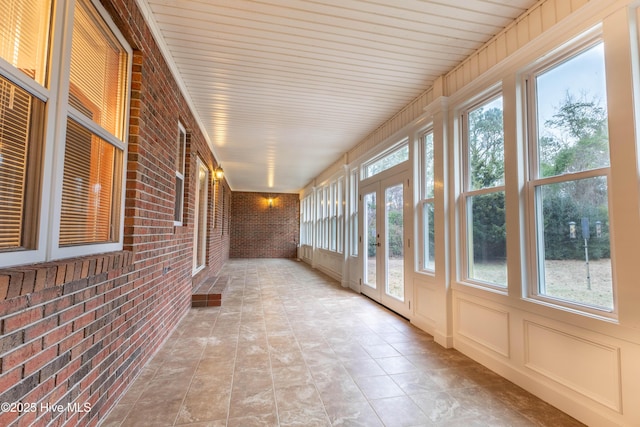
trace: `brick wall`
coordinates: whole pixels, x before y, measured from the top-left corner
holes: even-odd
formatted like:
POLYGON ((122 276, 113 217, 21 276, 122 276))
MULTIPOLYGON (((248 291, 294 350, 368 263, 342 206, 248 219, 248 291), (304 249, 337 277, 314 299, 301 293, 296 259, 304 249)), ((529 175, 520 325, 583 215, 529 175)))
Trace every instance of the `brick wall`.
POLYGON ((0 402, 21 402, 35 405, 22 412, 0 412, 0 426, 76 425, 95 426, 110 409, 190 307, 192 285, 218 271, 229 256, 229 219, 222 214, 224 192, 228 207, 231 193, 224 181, 209 187, 207 268, 192 278, 192 250, 197 156, 212 170, 217 164, 150 33, 134 0, 101 0, 134 50, 127 169, 123 251, 0 270, 0 402), (184 226, 173 226, 176 139, 180 120, 188 132, 184 226), (42 410, 48 405, 86 404, 92 405, 89 412, 58 412, 42 410))
POLYGON ((295 258, 297 254, 297 243, 299 243, 299 194, 273 194, 246 192, 234 192, 232 196, 231 209, 231 231, 230 258, 295 258), (273 197, 273 207, 268 207, 268 197, 273 197))

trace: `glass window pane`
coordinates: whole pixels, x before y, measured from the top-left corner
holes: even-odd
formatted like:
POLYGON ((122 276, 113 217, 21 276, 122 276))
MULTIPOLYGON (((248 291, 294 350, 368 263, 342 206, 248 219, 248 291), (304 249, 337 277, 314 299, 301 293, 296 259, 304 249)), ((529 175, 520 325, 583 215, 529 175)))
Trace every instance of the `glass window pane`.
POLYGON ((364 174, 363 178, 368 178, 373 176, 384 171, 393 167, 403 162, 408 160, 409 156, 409 148, 406 144, 382 158, 367 165, 364 170, 364 174))
POLYGON ((376 288, 376 259, 378 239, 377 229, 376 204, 376 192, 365 194, 363 202, 363 214, 365 223, 364 238, 364 243, 363 247, 367 254, 364 267, 365 267, 365 280, 364 284, 371 287, 376 288))
POLYGON ((196 227, 194 237, 195 254, 194 269, 202 268, 206 263, 207 220, 208 188, 209 176, 207 167, 199 160, 198 172, 196 218, 196 227))
POLYGON ((387 264, 386 293, 391 296, 401 301, 404 301, 404 235, 403 212, 404 203, 403 198, 403 184, 399 184, 385 189, 385 197, 386 249, 387 259, 385 260, 387 264))
POLYGON ((125 92, 126 88, 125 75, 127 57, 126 52, 108 28, 84 1, 77 1, 75 9, 70 72, 70 88, 69 103, 83 114, 118 138, 123 139, 124 131, 123 127, 125 92))
POLYGON ((501 96, 468 113, 468 133, 467 138, 468 146, 469 188, 473 190, 499 186, 504 184, 504 138, 502 97, 501 96))
POLYGON ((179 128, 177 145, 176 168, 176 172, 184 176, 185 161, 186 139, 186 133, 180 125, 179 128))
POLYGON ((32 216, 38 210, 30 204, 40 197, 34 185, 39 181, 38 177, 40 169, 39 163, 34 159, 40 148, 38 144, 43 128, 42 116, 45 105, 25 91, 0 77, 0 225, 0 251, 34 246, 35 220, 32 216))
POLYGON ((468 216, 468 278, 477 280, 501 286, 507 286, 506 238, 504 191, 472 196, 467 198, 468 216))
POLYGON ((424 244, 423 251, 423 268, 426 270, 435 270, 435 238, 434 234, 435 230, 434 223, 435 225, 434 216, 434 202, 425 202, 423 205, 423 240, 424 244))
POLYGON ((182 222, 183 216, 183 195, 184 187, 183 178, 179 176, 176 176, 175 181, 175 192, 174 215, 174 221, 178 222, 182 222))
POLYGON ((545 177, 609 166, 609 144, 608 139, 604 50, 603 44, 601 43, 535 77, 538 144, 539 176, 545 177))
POLYGON ((433 137, 433 133, 429 133, 424 136, 424 183, 424 198, 434 198, 434 156, 433 137))
POLYGON ((51 11, 51 0, 3 0, 0 5, 0 56, 12 65, 43 85, 45 80, 51 11))
POLYGON ((542 211, 542 217, 538 219, 538 232, 539 270, 539 294, 574 302, 601 307, 609 309, 613 308, 613 293, 610 252, 607 183, 606 177, 600 177, 543 185, 536 189, 538 209, 542 211))
POLYGON ((115 193, 120 187, 120 178, 115 171, 119 163, 120 151, 107 142, 91 133, 72 120, 68 120, 64 166, 62 205, 60 232, 60 245, 65 246, 77 244, 115 241, 117 227, 113 220, 115 193))

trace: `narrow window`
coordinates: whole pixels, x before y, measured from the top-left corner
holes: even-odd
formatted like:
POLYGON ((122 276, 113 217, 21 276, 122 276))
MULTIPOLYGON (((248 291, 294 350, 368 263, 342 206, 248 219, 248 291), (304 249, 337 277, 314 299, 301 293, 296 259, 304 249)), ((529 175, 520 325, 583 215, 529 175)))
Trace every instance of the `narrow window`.
POLYGON ((330 241, 329 250, 335 252, 337 245, 337 184, 334 180, 330 186, 329 206, 330 226, 329 237, 330 241))
POLYGON ((203 269, 206 264, 207 223, 209 183, 209 171, 205 164, 198 158, 197 163, 197 177, 195 193, 196 198, 195 203, 194 232, 193 267, 194 274, 203 269))
POLYGON ((426 271, 434 271, 435 267, 435 253, 434 236, 435 232, 434 213, 435 208, 434 189, 434 149, 433 132, 426 132, 421 139, 423 181, 421 210, 422 208, 422 269, 426 271))
POLYGON ((350 202, 349 206, 350 210, 350 255, 354 257, 358 257, 358 172, 356 168, 351 172, 350 185, 350 202))
POLYGON ((176 151, 175 176, 175 195, 174 218, 174 225, 182 225, 183 221, 184 191, 185 158, 186 148, 186 131, 182 124, 178 123, 178 135, 176 151))
POLYGON ((530 215, 535 231, 535 253, 536 264, 533 296, 610 311, 614 306, 609 233, 610 225, 608 195, 609 158, 604 51, 604 43, 598 42, 578 51, 574 51, 534 71, 527 80, 529 91, 531 149, 529 191, 533 201, 530 215))
POLYGON ((504 142, 502 96, 497 96, 468 111, 463 114, 464 137, 466 142, 463 192, 462 196, 465 237, 464 246, 466 250, 466 279, 484 284, 506 288, 507 282, 504 174, 504 142))
POLYGON ((337 247, 336 249, 338 253, 343 253, 344 241, 344 180, 341 176, 337 182, 336 208, 337 212, 337 247))

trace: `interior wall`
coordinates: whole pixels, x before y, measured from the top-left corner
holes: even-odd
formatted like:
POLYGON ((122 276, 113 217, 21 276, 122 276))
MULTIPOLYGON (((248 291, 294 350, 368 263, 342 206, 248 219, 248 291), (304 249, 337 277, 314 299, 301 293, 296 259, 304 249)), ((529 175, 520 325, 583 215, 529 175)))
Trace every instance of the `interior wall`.
POLYGON ((230 228, 230 258, 296 258, 299 241, 300 219, 300 206, 298 194, 276 193, 233 192, 231 197, 230 228))

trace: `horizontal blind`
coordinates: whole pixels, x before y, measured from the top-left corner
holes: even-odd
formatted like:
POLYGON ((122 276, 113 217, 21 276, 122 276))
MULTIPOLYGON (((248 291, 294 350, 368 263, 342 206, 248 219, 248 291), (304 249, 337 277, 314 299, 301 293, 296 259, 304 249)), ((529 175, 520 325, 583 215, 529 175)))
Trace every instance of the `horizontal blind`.
POLYGON ((0 250, 22 247, 27 161, 29 145, 29 132, 33 99, 28 93, 4 79, 0 78, 0 250))
POLYGON ((46 54, 48 46, 49 24, 51 12, 51 0, 1 0, 0 5, 0 56, 14 66, 43 85, 45 79, 46 63, 46 54))
POLYGON ((100 243, 113 241, 112 219, 113 207, 115 170, 117 157, 119 150, 104 140, 94 135, 72 120, 68 120, 64 167, 60 239, 60 246, 64 246, 89 243, 100 243))
POLYGON ((123 120, 124 114, 126 54, 123 48, 107 27, 103 23, 98 21, 88 9, 84 1, 77 1, 75 10, 70 72, 70 95, 69 102, 83 114, 118 138, 123 140, 123 120))

